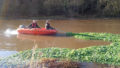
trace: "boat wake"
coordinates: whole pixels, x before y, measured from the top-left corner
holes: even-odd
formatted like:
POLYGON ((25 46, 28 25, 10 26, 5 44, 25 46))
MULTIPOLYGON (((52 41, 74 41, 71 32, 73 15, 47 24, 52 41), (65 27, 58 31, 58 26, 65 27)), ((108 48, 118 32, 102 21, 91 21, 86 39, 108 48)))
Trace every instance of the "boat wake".
POLYGON ((17 35, 18 34, 17 30, 8 28, 9 29, 6 29, 4 33, 6 35, 4 36, 10 37, 12 35, 17 35))

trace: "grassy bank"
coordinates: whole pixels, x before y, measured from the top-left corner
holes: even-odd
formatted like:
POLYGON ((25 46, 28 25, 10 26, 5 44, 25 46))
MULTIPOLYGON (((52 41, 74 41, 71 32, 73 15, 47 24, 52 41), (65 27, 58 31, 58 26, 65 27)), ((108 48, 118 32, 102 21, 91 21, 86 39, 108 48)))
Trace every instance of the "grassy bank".
POLYGON ((61 48, 45 48, 41 49, 37 48, 33 48, 32 50, 28 50, 22 51, 14 55, 8 57, 4 59, 4 63, 5 61, 8 64, 12 64, 10 63, 16 64, 20 64, 29 63, 31 61, 33 62, 40 61, 41 58, 53 58, 63 60, 68 60, 80 62, 92 62, 104 64, 116 65, 120 65, 120 41, 119 43, 120 39, 120 35, 118 34, 102 33, 67 33, 68 36, 73 36, 78 39, 93 40, 99 40, 108 41, 112 43, 108 45, 99 46, 95 46, 84 48, 75 49, 61 48))

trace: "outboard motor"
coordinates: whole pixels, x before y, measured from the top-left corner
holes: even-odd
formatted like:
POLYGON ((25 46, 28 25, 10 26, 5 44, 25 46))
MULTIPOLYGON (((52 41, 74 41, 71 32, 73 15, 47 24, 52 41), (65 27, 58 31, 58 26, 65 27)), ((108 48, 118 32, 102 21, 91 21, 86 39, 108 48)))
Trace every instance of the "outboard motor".
POLYGON ((19 25, 19 28, 27 28, 23 25, 19 25))

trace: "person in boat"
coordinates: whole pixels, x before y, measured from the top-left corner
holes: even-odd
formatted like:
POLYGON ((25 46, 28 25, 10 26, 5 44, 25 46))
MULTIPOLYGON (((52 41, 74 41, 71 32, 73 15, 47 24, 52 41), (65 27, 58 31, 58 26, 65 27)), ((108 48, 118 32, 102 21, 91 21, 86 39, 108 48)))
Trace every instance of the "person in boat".
POLYGON ((30 28, 40 28, 38 25, 36 20, 32 20, 34 21, 27 27, 30 28))
POLYGON ((45 25, 45 29, 49 29, 47 30, 51 29, 55 29, 52 27, 51 28, 49 21, 47 20, 45 25))

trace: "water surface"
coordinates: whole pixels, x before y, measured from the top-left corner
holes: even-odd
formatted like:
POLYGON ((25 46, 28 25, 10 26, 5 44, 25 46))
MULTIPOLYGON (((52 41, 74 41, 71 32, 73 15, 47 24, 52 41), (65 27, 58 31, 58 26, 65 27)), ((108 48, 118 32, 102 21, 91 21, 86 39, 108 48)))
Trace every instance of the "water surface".
MULTIPOLYGON (((68 48, 75 49, 79 48, 83 48, 91 46, 95 46, 106 45, 110 43, 108 42, 92 40, 86 40, 76 39, 72 37, 67 37, 63 34, 66 32, 72 32, 76 33, 83 32, 100 32, 115 33, 119 34, 120 32, 120 20, 118 19, 92 19, 76 20, 72 19, 70 20, 51 20, 51 25, 58 30, 58 34, 53 36, 34 35, 28 35, 20 34, 16 34, 15 30, 17 29, 20 24, 28 26, 32 21, 33 20, 0 20, 0 50, 3 51, 22 51, 28 49, 32 49, 33 47, 33 46, 37 45, 39 49, 40 48, 53 47, 68 48)), ((39 27, 44 27, 45 21, 46 20, 39 20, 38 23, 41 26, 39 27)))

